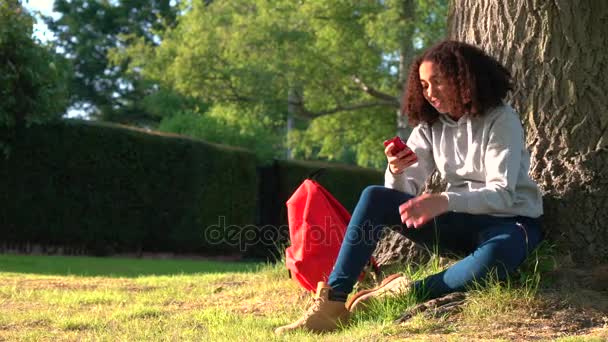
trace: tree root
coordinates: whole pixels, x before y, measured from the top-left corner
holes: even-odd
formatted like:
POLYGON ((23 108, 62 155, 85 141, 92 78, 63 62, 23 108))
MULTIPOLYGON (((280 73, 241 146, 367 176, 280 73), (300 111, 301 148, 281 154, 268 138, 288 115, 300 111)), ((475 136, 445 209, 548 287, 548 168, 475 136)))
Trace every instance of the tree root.
POLYGON ((397 324, 402 323, 407 321, 421 312, 426 318, 432 318, 447 315, 451 315, 460 312, 462 304, 464 304, 467 296, 464 292, 454 292, 456 293, 451 293, 442 297, 430 300, 423 303, 419 304, 408 310, 400 317, 393 322, 397 324))

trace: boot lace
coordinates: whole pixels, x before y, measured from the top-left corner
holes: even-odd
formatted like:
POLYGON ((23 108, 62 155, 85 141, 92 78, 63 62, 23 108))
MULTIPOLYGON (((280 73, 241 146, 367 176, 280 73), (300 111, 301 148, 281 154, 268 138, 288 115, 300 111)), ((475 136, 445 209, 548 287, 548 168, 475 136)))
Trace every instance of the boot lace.
POLYGON ((313 297, 311 306, 309 307, 305 314, 306 317, 309 317, 316 313, 320 309, 321 305, 323 302, 323 298, 319 297, 313 297))

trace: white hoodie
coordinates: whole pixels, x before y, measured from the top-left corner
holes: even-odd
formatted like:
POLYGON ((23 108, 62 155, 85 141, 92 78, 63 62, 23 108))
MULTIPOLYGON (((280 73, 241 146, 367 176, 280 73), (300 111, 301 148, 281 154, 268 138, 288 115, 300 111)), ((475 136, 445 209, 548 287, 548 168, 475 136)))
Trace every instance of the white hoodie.
POLYGON ((474 214, 486 214, 498 216, 518 216, 539 217, 543 213, 542 196, 535 182, 529 177, 530 155, 525 146, 523 129, 518 115, 511 106, 505 104, 490 110, 486 115, 471 118, 468 114, 455 121, 443 114, 432 126, 422 123, 415 127, 406 144, 417 154, 418 162, 399 174, 392 174, 388 168, 385 174, 385 186, 414 195, 420 194, 424 189, 424 182, 436 167, 448 184, 445 195, 448 199, 448 210, 474 214))

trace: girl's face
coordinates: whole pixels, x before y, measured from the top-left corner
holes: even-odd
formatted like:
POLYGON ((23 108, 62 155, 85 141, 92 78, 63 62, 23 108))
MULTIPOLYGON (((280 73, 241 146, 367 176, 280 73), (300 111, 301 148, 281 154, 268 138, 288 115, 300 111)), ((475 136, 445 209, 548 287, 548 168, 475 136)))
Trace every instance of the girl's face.
POLYGON ((450 113, 451 108, 447 93, 448 89, 447 90, 448 85, 444 77, 440 74, 439 67, 430 61, 423 61, 419 68, 419 76, 425 99, 441 114, 450 113))

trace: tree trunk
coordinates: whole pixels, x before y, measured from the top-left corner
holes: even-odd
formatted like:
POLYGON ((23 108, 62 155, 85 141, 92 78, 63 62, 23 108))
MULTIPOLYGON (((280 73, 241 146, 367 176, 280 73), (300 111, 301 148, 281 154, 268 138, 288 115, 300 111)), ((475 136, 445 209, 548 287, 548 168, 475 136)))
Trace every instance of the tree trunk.
MULTIPOLYGON (((400 20, 406 23, 407 28, 404 33, 401 43, 400 52, 397 97, 399 101, 403 100, 401 94, 404 92, 407 80, 410 65, 414 57, 414 44, 413 39, 415 27, 413 24, 415 18, 416 4, 414 0, 401 0, 401 11, 400 20)), ((411 132, 407 122, 407 116, 402 114, 400 108, 396 112, 397 135, 406 140, 411 132)))
POLYGON ((519 112, 526 130, 527 144, 532 156, 530 173, 540 186, 544 194, 544 230, 562 251, 567 251, 576 263, 595 263, 608 259, 608 102, 606 94, 608 90, 608 3, 603 0, 572 1, 568 0, 453 0, 450 4, 448 26, 450 38, 474 44, 484 49, 504 63, 511 70, 514 81, 514 89, 509 100, 519 112))
MULTIPOLYGON (((297 117, 299 106, 298 108, 298 104, 303 103, 302 94, 300 87, 295 86, 291 86, 288 91, 288 107, 286 125, 286 140, 290 134, 293 130, 295 125, 294 122, 296 115, 297 117)), ((285 156, 287 160, 292 160, 292 151, 288 144, 287 144, 285 156)))

